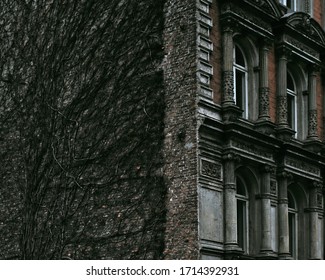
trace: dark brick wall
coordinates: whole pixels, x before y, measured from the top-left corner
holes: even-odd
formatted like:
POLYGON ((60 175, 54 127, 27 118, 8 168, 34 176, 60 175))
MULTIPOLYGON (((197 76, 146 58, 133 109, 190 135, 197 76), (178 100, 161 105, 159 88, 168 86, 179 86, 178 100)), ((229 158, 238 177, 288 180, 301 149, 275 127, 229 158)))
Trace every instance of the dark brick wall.
POLYGON ((198 259, 198 225, 197 202, 197 117, 196 113, 197 103, 197 83, 196 79, 197 58, 196 39, 197 33, 196 12, 196 0, 167 0, 165 7, 165 59, 164 64, 165 74, 165 96, 166 108, 165 115, 164 172, 167 191, 167 208, 164 259, 198 259))

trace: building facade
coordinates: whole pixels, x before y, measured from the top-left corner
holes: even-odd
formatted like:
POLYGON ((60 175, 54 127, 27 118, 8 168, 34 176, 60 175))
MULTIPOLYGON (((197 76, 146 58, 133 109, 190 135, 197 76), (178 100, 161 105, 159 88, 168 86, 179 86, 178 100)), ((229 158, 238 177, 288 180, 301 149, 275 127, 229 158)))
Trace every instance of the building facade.
POLYGON ((252 0, 198 0, 167 3, 165 39, 166 54, 165 67, 166 86, 165 147, 165 175, 168 179, 167 218, 165 241, 165 258, 179 258, 180 251, 184 258, 221 259, 324 259, 324 173, 325 169, 324 144, 324 63, 325 55, 324 6, 321 0, 300 1, 252 0))
POLYGON ((325 5, 323 0, 202 0, 75 1, 62 10, 56 2, 45 1, 0 1, 2 39, 0 57, 0 195, 0 259, 324 259, 325 233, 324 204, 325 148, 325 79, 324 72, 325 50, 325 5))

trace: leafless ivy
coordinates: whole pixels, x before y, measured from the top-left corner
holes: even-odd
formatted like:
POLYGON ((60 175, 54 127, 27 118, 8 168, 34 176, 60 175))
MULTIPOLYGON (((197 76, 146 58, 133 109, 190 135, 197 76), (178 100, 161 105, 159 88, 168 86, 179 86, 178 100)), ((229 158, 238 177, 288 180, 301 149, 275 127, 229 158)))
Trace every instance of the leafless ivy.
POLYGON ((163 99, 162 74, 160 68, 163 52, 162 48, 163 0, 0 0, 0 7, 0 241, 0 259, 55 259, 74 258, 78 259, 123 258, 160 258, 164 239, 161 234, 164 221, 164 183, 159 171, 162 164, 161 149, 163 134, 163 99))

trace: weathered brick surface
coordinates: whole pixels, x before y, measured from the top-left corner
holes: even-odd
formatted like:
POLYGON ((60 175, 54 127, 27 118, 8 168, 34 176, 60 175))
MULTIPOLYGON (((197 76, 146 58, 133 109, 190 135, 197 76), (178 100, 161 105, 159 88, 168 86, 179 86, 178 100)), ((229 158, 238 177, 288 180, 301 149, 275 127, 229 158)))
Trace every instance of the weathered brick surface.
POLYGON ((164 259, 198 259, 198 235, 197 194, 197 133, 196 100, 197 89, 196 74, 197 53, 196 48, 196 1, 192 0, 168 0, 165 7, 165 60, 164 64, 165 74, 165 94, 166 108, 165 115, 164 172, 167 190, 167 210, 164 259))
POLYGON ((220 105, 221 101, 222 81, 222 73, 221 69, 222 61, 222 43, 220 23, 218 19, 219 17, 219 8, 220 3, 214 0, 211 6, 210 13, 213 23, 213 29, 212 27, 210 38, 213 43, 214 50, 211 55, 210 62, 213 67, 213 72, 214 72, 213 76, 211 80, 211 86, 213 90, 214 94, 214 102, 220 105))

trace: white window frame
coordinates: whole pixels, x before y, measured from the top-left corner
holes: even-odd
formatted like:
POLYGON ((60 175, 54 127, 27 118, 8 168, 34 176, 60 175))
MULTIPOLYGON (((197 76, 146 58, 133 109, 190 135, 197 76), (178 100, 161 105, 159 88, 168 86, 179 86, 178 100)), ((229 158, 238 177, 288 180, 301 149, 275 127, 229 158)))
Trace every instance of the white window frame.
POLYGON ((234 98, 235 104, 237 99, 237 95, 236 74, 236 70, 242 73, 243 75, 243 80, 242 82, 244 86, 243 85, 242 94, 242 106, 240 107, 243 111, 243 118, 248 119, 248 71, 247 60, 245 56, 245 54, 242 49, 239 45, 235 44, 233 50, 233 63, 234 83, 234 98), (236 55, 236 46, 240 50, 244 59, 245 65, 245 67, 241 66, 243 65, 236 64, 236 59, 235 61, 236 55))

